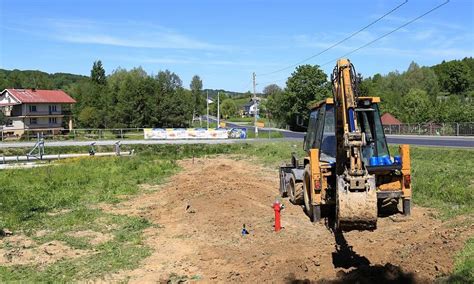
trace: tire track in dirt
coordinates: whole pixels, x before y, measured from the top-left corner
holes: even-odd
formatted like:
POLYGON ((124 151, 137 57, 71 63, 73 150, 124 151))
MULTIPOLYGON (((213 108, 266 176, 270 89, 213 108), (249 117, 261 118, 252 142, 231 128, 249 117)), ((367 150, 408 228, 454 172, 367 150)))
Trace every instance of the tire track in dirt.
POLYGON ((169 281, 175 279, 200 280, 215 282, 265 282, 290 282, 300 280, 319 282, 338 282, 346 280, 358 280, 362 282, 379 282, 384 280, 426 282, 452 271, 454 256, 474 230, 472 225, 451 226, 433 217, 436 212, 425 208, 415 207, 411 218, 407 219, 400 216, 379 218, 377 231, 371 232, 351 232, 335 236, 322 224, 312 224, 299 207, 291 205, 285 200, 286 208, 282 213, 283 230, 278 233, 273 232, 273 211, 271 207, 278 193, 278 174, 276 170, 261 167, 255 162, 218 157, 179 161, 184 170, 171 178, 169 182, 155 191, 148 189, 143 194, 116 205, 102 205, 102 209, 112 213, 143 216, 158 225, 146 230, 146 244, 154 250, 151 256, 142 261, 139 268, 108 276, 105 280, 118 280, 127 279, 136 283, 169 281), (240 235, 243 223, 251 233, 244 237, 240 235))

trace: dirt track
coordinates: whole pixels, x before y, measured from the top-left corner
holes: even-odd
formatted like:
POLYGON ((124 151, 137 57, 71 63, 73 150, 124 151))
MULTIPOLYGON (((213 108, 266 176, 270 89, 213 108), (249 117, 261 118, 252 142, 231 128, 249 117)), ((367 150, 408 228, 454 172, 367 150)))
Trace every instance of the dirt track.
POLYGON ((397 282, 431 282, 435 277, 448 274, 452 269, 454 256, 474 230, 458 220, 444 223, 433 217, 436 212, 415 206, 412 218, 407 220, 399 216, 380 218, 376 232, 353 232, 335 236, 322 224, 312 224, 300 208, 284 201, 286 208, 282 213, 284 229, 279 233, 273 232, 273 211, 271 205, 278 194, 278 175, 276 170, 264 168, 252 163, 224 158, 182 160, 183 171, 171 179, 169 183, 158 187, 144 186, 144 194, 115 206, 103 206, 104 210, 115 213, 139 215, 147 218, 157 225, 147 230, 146 244, 154 248, 154 253, 140 264, 140 268, 108 276, 106 280, 128 280, 138 283, 174 280, 197 280, 216 282, 292 282, 300 280, 337 282, 356 279, 363 283, 390 280, 397 282), (242 223, 251 233, 245 237, 241 236, 242 223), (454 221, 462 225, 453 226, 454 221))

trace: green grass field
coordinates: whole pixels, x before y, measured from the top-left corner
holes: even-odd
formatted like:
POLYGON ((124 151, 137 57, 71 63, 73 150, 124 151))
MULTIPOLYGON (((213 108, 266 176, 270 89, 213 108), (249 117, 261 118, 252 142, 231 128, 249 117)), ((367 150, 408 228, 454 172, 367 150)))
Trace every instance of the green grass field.
MULTIPOLYGON (((113 204, 140 193, 140 184, 160 184, 180 169, 175 161, 186 157, 222 154, 238 154, 255 160, 268 167, 276 168, 284 162, 289 162, 291 153, 296 152, 301 158, 304 154, 301 143, 294 142, 269 141, 265 142, 223 145, 175 145, 133 146, 137 153, 135 157, 112 157, 75 159, 54 162, 52 166, 29 169, 4 170, 0 172, 1 189, 0 194, 0 228, 7 228, 17 235, 24 235, 32 239, 37 246, 54 240, 61 241, 73 248, 94 251, 93 254, 63 260, 44 266, 33 264, 0 267, 0 282, 11 281, 38 282, 65 282, 92 279, 123 269, 131 269, 138 266, 139 261, 150 254, 151 249, 143 245, 143 230, 152 225, 144 218, 114 215, 98 209, 97 204, 113 204), (92 244, 87 239, 73 234, 84 230, 90 230, 112 236, 106 243, 92 244), (41 230, 46 233, 38 235, 41 230)), ((438 208, 442 218, 450 218, 457 215, 473 215, 474 193, 472 171, 474 164, 474 151, 463 149, 447 149, 412 147, 412 155, 414 203, 419 205, 438 208)), ((455 272, 452 279, 472 279, 474 242, 470 240, 457 258, 455 272)), ((47 153, 87 152, 88 147, 67 147, 63 148, 48 148, 47 153)), ((25 154, 26 149, 1 149, 0 154, 25 154)), ((97 151, 110 151, 112 147, 98 147, 97 151)), ((4 249, 12 244, 3 242, 4 249)), ((392 148, 392 156, 396 153, 392 148)))

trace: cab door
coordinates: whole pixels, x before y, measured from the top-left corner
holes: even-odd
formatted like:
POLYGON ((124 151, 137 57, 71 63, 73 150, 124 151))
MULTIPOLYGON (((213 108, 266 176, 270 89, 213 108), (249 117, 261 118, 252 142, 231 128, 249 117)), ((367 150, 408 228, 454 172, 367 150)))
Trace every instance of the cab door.
POLYGON ((319 149, 321 144, 321 136, 323 127, 324 115, 325 103, 318 108, 311 111, 309 121, 307 132, 304 143, 304 150, 308 152, 311 149, 315 148, 319 149))

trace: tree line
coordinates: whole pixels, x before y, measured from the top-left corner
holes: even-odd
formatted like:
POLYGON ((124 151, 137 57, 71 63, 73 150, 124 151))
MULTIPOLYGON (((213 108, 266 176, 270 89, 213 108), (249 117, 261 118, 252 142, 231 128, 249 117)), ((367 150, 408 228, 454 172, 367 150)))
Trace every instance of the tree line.
POLYGON ((49 74, 45 72, 34 70, 10 70, 0 69, 0 91, 9 88, 25 88, 48 89, 63 89, 72 84, 88 80, 89 77, 80 75, 65 73, 59 73, 49 74))
POLYGON ((100 60, 93 64, 90 80, 88 80, 74 84, 67 88, 67 92, 73 96, 78 102, 73 108, 73 112, 79 126, 87 128, 120 128, 163 127, 186 127, 191 124, 193 118, 201 114, 205 104, 205 100, 202 94, 202 80, 196 74, 192 79, 189 90, 184 88, 182 81, 178 75, 168 70, 160 71, 155 75, 150 75, 140 67, 129 70, 121 69, 114 70, 109 76, 105 76, 105 71, 100 60))
MULTIPOLYGON (((364 96, 377 96, 382 98, 380 106, 382 113, 390 113, 405 123, 411 123, 474 122, 474 58, 465 58, 446 62, 430 67, 421 67, 413 61, 407 70, 401 73, 397 71, 391 72, 386 75, 377 74, 365 79, 358 73, 358 79, 359 95, 364 96)), ((289 126, 297 130, 296 117, 300 116, 307 121, 308 115, 308 106, 312 103, 332 96, 332 87, 327 75, 316 65, 302 65, 297 67, 288 79, 283 89, 274 84, 266 86, 263 92, 268 98, 263 107, 266 113, 283 126, 289 126)))
MULTIPOLYGON (((250 98, 250 93, 230 93, 223 90, 204 90, 201 78, 197 74, 192 78, 189 89, 185 88, 179 76, 168 70, 160 71, 155 75, 148 74, 140 67, 129 70, 119 68, 107 76, 101 61, 95 61, 92 67, 90 76, 86 76, 63 73, 50 74, 39 71, 0 70, 0 89, 15 88, 62 89, 78 101, 71 110, 77 127, 90 128, 155 127, 187 127, 192 125, 193 118, 206 114, 206 92, 214 102, 219 91, 221 104, 220 112, 222 119, 238 115, 239 110, 235 101, 250 98)), ((394 71, 384 75, 379 74, 366 78, 358 76, 360 96, 381 96, 381 111, 390 113, 405 123, 448 122, 474 122, 474 58, 466 58, 441 63, 431 67, 421 67, 413 61, 405 72, 394 71)), ((298 115, 304 119, 308 119, 308 106, 312 103, 332 96, 332 87, 328 77, 318 65, 302 65, 297 67, 288 79, 283 89, 274 84, 265 87, 261 96, 265 98, 261 104, 260 115, 269 117, 283 126, 298 129, 296 119, 298 115)), ((217 115, 217 103, 209 104, 210 115, 217 115)))
POLYGON ((202 81, 198 75, 194 76, 188 89, 184 88, 182 81, 178 75, 168 70, 160 71, 155 75, 148 74, 140 67, 129 70, 119 68, 107 76, 101 61, 93 62, 90 77, 64 73, 49 74, 41 71, 0 70, 0 89, 13 88, 62 89, 74 98, 77 102, 72 108, 72 113, 77 127, 86 128, 183 127, 191 125, 192 119, 204 113, 206 101, 202 89, 202 81))
POLYGON ((63 89, 78 102, 72 107, 72 114, 74 118, 76 127, 85 128, 185 127, 192 126, 193 119, 206 114, 206 95, 215 102, 208 105, 210 115, 217 116, 217 96, 220 92, 220 111, 222 117, 229 117, 237 115, 238 109, 232 98, 243 94, 223 90, 203 89, 203 82, 198 75, 193 76, 188 89, 184 87, 181 78, 176 74, 168 70, 159 71, 157 75, 150 75, 140 67, 127 70, 120 68, 107 75, 101 61, 94 62, 89 76, 60 73, 49 74, 44 72, 29 70, 24 71, 0 69, 0 89, 15 88, 63 89))

